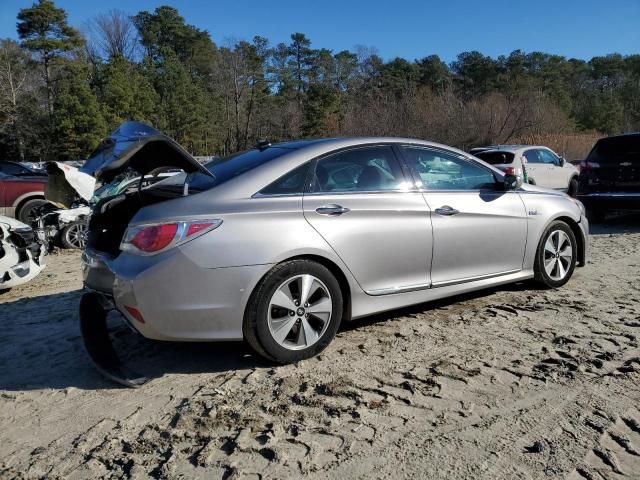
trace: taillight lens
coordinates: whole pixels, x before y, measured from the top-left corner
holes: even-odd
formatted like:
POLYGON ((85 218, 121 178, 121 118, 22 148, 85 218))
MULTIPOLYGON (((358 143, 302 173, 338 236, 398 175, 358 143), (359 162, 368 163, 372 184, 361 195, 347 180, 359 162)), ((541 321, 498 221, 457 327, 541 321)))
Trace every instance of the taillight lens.
POLYGON ((143 252, 155 252, 163 249, 171 243, 175 237, 178 229, 178 223, 172 223, 174 224, 155 225, 141 228, 130 241, 131 244, 143 252))
POLYGON ((590 162, 586 160, 581 162, 579 168, 581 173, 582 172, 587 172, 600 168, 600 164, 595 162, 590 162))
POLYGON ((514 167, 508 167, 504 168, 504 170, 505 173, 511 175, 519 175, 521 174, 520 169, 518 169, 514 167))
POLYGON ((120 246, 121 250, 142 255, 152 255, 176 246, 203 234, 218 227, 223 221, 215 218, 215 220, 203 220, 188 222, 173 222, 150 224, 129 227, 127 230, 120 246))

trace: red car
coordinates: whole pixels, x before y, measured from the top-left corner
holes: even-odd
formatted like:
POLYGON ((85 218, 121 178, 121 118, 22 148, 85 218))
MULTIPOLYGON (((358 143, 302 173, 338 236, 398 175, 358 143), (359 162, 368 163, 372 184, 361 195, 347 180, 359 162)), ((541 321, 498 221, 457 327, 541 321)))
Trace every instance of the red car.
POLYGON ((45 186, 47 182, 47 178, 46 174, 41 174, 21 165, 11 162, 0 162, 0 215, 4 215, 16 218, 22 222, 29 224, 29 216, 31 211, 42 204, 47 203, 44 196, 45 186), (3 166, 12 166, 18 165, 24 170, 8 173, 3 166))

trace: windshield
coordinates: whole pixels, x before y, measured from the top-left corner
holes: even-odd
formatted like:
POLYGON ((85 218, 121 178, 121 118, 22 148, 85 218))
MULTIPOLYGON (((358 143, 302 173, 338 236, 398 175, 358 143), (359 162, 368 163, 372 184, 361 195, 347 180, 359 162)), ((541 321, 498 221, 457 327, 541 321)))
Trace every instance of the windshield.
POLYGON ((514 158, 514 154, 510 152, 496 151, 484 151, 473 154, 478 158, 492 165, 509 164, 513 162, 514 158))

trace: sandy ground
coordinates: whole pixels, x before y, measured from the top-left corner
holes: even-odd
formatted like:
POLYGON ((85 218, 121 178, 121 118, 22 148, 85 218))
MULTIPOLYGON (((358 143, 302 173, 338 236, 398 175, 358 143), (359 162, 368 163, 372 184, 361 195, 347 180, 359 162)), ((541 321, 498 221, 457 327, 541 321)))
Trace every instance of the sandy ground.
POLYGON ((116 333, 118 346, 137 369, 151 375, 154 380, 138 390, 120 388, 102 379, 91 367, 81 346, 76 312, 81 290, 78 253, 65 252, 49 257, 49 267, 32 283, 0 295, 0 478, 279 478, 307 476, 311 478, 536 478, 607 479, 640 478, 640 217, 631 217, 596 229, 589 263, 564 288, 554 291, 535 290, 530 284, 517 285, 348 323, 323 355, 293 366, 274 367, 253 356, 242 344, 175 344, 147 342, 120 328, 116 333))

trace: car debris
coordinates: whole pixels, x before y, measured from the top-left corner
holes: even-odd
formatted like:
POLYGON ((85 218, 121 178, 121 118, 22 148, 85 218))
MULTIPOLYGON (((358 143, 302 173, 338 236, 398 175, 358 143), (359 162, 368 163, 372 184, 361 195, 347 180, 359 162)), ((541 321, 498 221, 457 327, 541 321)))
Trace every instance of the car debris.
POLYGON ((45 266, 44 257, 46 253, 46 248, 37 238, 32 228, 25 224, 9 217, 0 216, 0 290, 9 289, 25 283, 37 276, 45 266))

